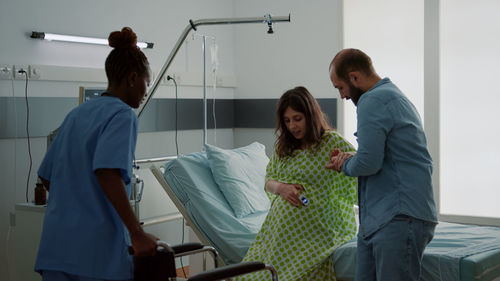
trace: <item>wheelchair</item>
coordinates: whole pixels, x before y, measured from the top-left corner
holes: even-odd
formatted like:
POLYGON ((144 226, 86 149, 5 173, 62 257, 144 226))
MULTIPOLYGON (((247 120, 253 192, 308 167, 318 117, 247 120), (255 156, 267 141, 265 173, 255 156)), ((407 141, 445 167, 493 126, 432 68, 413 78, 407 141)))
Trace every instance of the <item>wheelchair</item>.
POLYGON ((189 243, 173 246, 169 246, 166 242, 158 241, 158 249, 156 255, 151 257, 134 257, 134 281, 179 281, 183 280, 190 281, 207 281, 230 280, 234 277, 254 272, 265 270, 270 270, 272 281, 278 281, 278 276, 276 271, 271 265, 267 265, 261 262, 251 261, 253 262, 242 262, 238 264, 229 265, 218 267, 218 254, 214 247, 208 246, 204 246, 199 243, 189 243), (215 268, 192 276, 187 279, 177 277, 175 262, 175 258, 196 254, 203 252, 211 252, 214 259, 215 268))

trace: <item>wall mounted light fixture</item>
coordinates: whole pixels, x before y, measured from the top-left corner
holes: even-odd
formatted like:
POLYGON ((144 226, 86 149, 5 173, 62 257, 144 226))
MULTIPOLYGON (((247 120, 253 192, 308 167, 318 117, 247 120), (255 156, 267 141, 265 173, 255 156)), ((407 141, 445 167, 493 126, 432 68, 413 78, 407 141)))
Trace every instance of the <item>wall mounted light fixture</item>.
MULTIPOLYGON (((39 39, 51 41, 57 41, 74 42, 91 44, 108 45, 108 40, 106 39, 90 37, 86 37, 69 35, 65 35, 33 31, 30 37, 35 39, 39 39)), ((154 44, 155 43, 143 42, 138 42, 137 45, 140 49, 145 48, 152 49, 154 44)))

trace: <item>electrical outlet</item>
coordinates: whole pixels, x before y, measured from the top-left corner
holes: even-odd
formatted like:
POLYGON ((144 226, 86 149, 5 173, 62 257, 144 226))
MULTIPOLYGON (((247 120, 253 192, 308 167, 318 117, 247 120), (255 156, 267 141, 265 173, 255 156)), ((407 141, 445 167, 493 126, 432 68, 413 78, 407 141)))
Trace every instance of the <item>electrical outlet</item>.
MULTIPOLYGON (((177 83, 178 86, 181 83, 182 79, 181 80, 181 75, 179 74, 172 74, 171 76, 174 80, 175 78, 175 82, 177 83)), ((169 82, 173 85, 174 85, 174 82, 172 81, 169 82)))
POLYGON ((14 73, 14 78, 19 80, 26 79, 26 78, 29 74, 29 67, 26 65, 14 65, 13 69, 14 73))
POLYGON ((172 77, 176 82, 179 86, 181 78, 180 75, 176 74, 171 74, 169 75, 165 75, 162 79, 162 83, 164 84, 173 86, 174 84, 173 80, 172 79, 168 80, 167 77, 168 76, 172 77))
POLYGON ((0 79, 12 79, 13 77, 12 65, 0 65, 0 79))
POLYGON ((36 67, 37 66, 30 65, 29 68, 29 79, 40 79, 40 68, 36 67))

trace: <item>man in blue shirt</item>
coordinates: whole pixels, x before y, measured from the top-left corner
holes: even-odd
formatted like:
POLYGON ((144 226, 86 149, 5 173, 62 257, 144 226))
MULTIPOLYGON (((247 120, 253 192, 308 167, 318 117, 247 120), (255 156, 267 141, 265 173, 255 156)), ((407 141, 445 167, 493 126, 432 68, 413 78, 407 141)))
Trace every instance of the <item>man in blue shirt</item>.
POLYGON ((356 277, 358 281, 419 280, 423 251, 433 237, 437 218, 431 177, 432 173, 432 160, 428 151, 425 134, 417 110, 407 97, 387 78, 381 79, 375 71, 370 58, 358 49, 344 49, 335 56, 330 65, 330 77, 334 87, 338 89, 342 99, 351 99, 357 107, 357 130, 358 152, 353 155, 337 151, 332 151, 327 168, 342 171, 349 176, 358 177, 358 191, 360 226, 358 235, 356 277))

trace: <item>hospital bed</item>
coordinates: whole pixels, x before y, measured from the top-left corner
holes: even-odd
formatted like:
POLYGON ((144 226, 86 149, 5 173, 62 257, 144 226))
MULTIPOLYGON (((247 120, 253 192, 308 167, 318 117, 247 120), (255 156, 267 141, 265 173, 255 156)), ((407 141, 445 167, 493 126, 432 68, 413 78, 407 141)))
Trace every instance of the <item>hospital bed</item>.
MULTIPOLYGON (((220 254, 221 262, 227 264, 234 264, 240 262, 256 235, 267 214, 266 211, 256 212, 241 218, 236 217, 214 180, 207 157, 206 152, 194 152, 169 161, 162 166, 152 165, 151 169, 156 178, 172 200, 196 235, 203 244, 215 247, 220 254)), ((425 250, 422 268, 422 280, 431 281, 485 281, 500 280, 500 228, 457 224, 441 222, 437 226, 435 237, 425 250)), ((336 274, 338 281, 345 281, 354 280, 354 272, 356 257, 356 239, 353 239, 335 251, 333 256, 336 274)))
MULTIPOLYGON (((432 281, 442 280, 469 281, 483 281, 500 280, 500 228, 458 224, 452 223, 440 222, 437 227, 434 238, 424 251, 424 256, 422 266, 422 275, 421 280, 432 281)), ((353 239, 335 251, 333 256, 335 265, 335 271, 340 280, 347 281, 354 280, 354 274, 356 258, 356 239, 353 239)))

